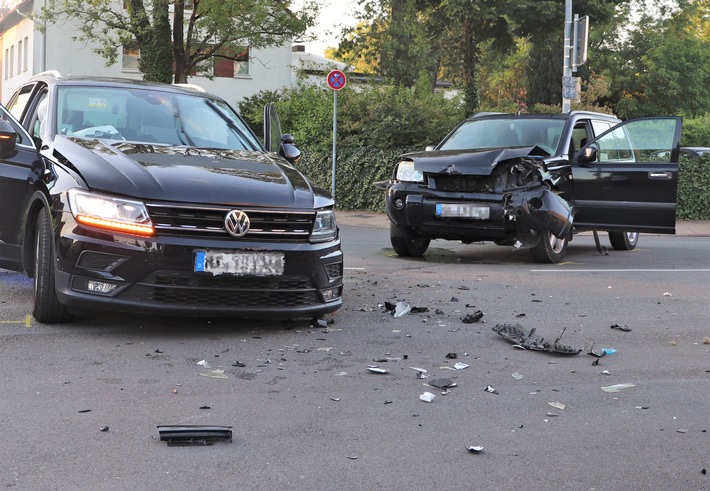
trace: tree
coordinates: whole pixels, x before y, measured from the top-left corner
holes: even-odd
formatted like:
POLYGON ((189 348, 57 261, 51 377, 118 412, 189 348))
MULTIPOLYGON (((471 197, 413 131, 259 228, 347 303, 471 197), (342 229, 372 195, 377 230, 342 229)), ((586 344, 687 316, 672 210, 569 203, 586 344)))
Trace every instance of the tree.
POLYGON ((317 8, 314 3, 306 3, 302 10, 296 13, 289 9, 290 1, 243 0, 125 0, 125 10, 115 0, 50 0, 36 17, 51 24, 70 19, 77 21, 78 30, 72 38, 76 41, 99 44, 94 51, 105 58, 107 67, 117 62, 118 48, 135 41, 140 48, 139 68, 146 80, 185 83, 189 74, 211 72, 211 59, 242 60, 240 54, 248 47, 259 49, 279 45, 304 34, 307 29, 314 25, 317 8), (170 23, 172 12, 172 34, 170 23))
POLYGON ((618 114, 625 118, 665 114, 669 115, 682 114, 689 116, 702 115, 710 111, 710 41, 704 34, 710 21, 706 16, 709 8, 706 0, 685 5, 665 18, 644 16, 630 33, 627 40, 616 47, 612 54, 614 70, 608 70, 608 76, 612 79, 615 90, 614 105, 618 114))
MULTIPOLYGON (((514 31, 518 36, 526 37, 531 45, 527 74, 527 96, 529 105, 540 104, 561 105, 561 84, 563 68, 563 46, 565 11, 565 2, 557 0, 529 0, 508 3, 508 12, 515 25, 514 31)), ((595 42, 601 42, 609 37, 611 32, 627 18, 623 8, 630 0, 574 0, 573 8, 580 16, 589 15, 593 26, 590 30, 590 48, 594 48, 595 42)), ((590 53, 591 64, 594 55, 590 53)))

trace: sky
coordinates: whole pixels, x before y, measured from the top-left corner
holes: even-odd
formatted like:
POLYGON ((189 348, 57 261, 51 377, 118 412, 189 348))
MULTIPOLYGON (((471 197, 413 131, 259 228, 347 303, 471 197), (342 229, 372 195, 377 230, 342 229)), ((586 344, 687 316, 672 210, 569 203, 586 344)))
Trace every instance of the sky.
MULTIPOLYGON (((308 34, 312 34, 316 36, 315 41, 307 41, 299 44, 306 45, 306 52, 318 55, 323 55, 326 47, 337 47, 339 43, 340 33, 343 27, 353 27, 356 23, 354 13, 359 8, 357 0, 340 0, 336 2, 325 0, 320 0, 321 5, 321 9, 316 26, 308 31, 308 34)), ((301 0, 297 0, 292 3, 295 10, 298 10, 303 3, 301 0)))

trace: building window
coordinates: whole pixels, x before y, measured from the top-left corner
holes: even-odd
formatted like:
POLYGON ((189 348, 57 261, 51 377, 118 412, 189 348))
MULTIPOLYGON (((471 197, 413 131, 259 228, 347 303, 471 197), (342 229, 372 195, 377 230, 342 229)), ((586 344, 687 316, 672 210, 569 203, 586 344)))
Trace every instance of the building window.
POLYGON ((127 71, 139 71, 139 60, 140 50, 137 41, 132 41, 130 44, 123 45, 122 64, 122 70, 127 71))
POLYGON ((231 78, 237 76, 249 76, 249 47, 240 47, 235 50, 228 50, 224 49, 217 52, 213 58, 214 62, 214 77, 227 77, 231 78))
POLYGON ((18 43, 18 53, 17 74, 21 74, 23 49, 23 40, 19 40, 18 43))
POLYGON ((10 45, 10 50, 8 68, 8 78, 12 78, 13 74, 14 60, 14 45, 12 45, 11 47, 10 45))
POLYGON ((5 50, 4 58, 5 62, 4 73, 4 79, 8 79, 9 65, 8 66, 9 59, 9 50, 7 47, 5 50))
POLYGON ((23 47, 24 51, 23 58, 23 71, 27 71, 28 69, 28 37, 24 37, 24 43, 23 47))

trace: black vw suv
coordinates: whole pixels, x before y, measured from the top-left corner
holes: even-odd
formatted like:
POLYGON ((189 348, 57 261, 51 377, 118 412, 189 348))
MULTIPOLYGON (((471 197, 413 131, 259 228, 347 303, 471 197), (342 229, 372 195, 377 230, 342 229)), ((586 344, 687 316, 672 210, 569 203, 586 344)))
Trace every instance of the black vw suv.
POLYGON ((63 77, 55 72, 44 72, 20 88, 0 111, 0 267, 23 272, 34 278, 34 317, 45 323, 66 321, 75 309, 98 309, 201 316, 313 316, 335 311, 341 306, 343 261, 331 194, 311 184, 293 165, 300 153, 288 135, 281 135, 275 111, 266 111, 266 148, 226 101, 193 88, 114 79, 63 77))

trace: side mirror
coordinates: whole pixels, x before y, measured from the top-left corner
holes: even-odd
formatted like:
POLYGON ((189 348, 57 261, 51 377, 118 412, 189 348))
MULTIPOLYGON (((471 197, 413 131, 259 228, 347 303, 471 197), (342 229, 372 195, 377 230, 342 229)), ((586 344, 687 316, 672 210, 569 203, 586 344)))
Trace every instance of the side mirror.
POLYGON ((427 151, 427 152, 435 150, 436 147, 433 145, 429 145, 425 147, 425 151, 427 151))
POLYGON ((579 155, 579 159, 580 163, 585 164, 589 164, 597 160, 598 151, 594 143, 592 145, 585 147, 580 151, 579 155))
POLYGON ((5 158, 11 155, 15 151, 17 134, 13 127, 5 120, 0 120, 0 157, 5 158))
POLYGON ((295 140, 293 136, 289 134, 284 134, 281 136, 280 149, 279 154, 286 159, 289 163, 294 164, 301 156, 301 152, 295 144, 295 140))

